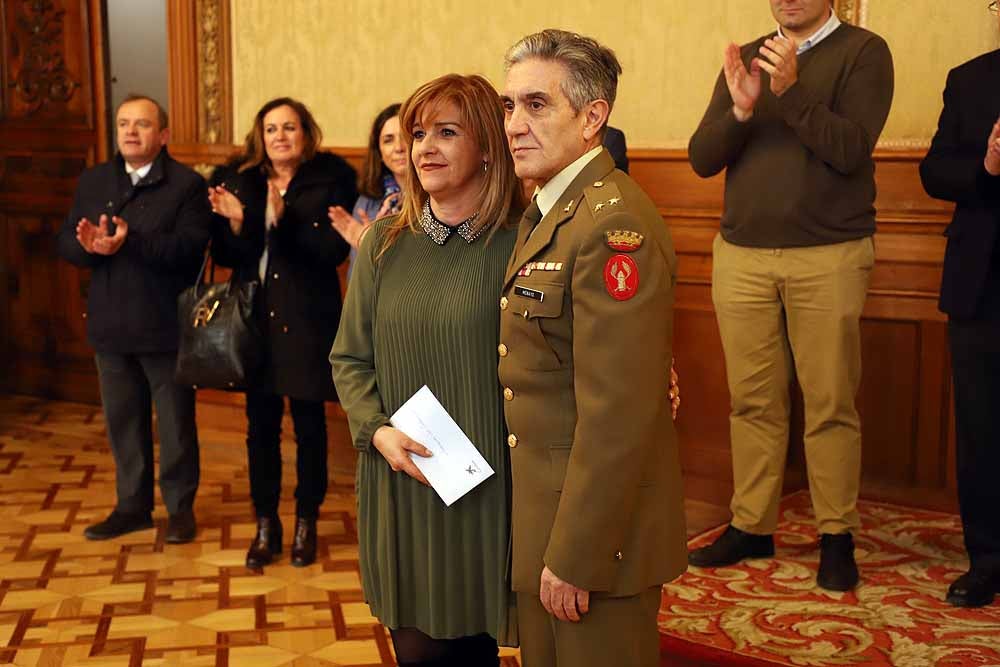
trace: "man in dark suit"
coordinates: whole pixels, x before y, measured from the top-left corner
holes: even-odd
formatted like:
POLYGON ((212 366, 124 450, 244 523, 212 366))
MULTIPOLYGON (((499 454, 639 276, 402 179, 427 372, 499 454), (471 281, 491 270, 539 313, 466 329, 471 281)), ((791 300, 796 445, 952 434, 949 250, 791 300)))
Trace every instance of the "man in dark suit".
POLYGON ((602 143, 614 160, 615 167, 625 173, 629 173, 629 160, 627 154, 627 150, 626 139, 623 131, 617 128, 611 126, 607 126, 602 143))
POLYGON ((995 480, 1000 464, 1000 368, 1000 233, 1000 86, 1000 49, 976 58, 952 70, 948 76, 938 130, 920 169, 924 187, 932 197, 957 202, 953 220, 944 233, 948 236, 940 298, 940 309, 947 314, 954 387, 959 501, 970 568, 949 587, 946 600, 955 606, 972 607, 990 604, 1000 589, 1000 523, 995 516, 1000 503, 1000 487, 995 480))
POLYGON ((155 404, 160 443, 160 487, 169 515, 165 541, 172 544, 192 541, 196 532, 193 504, 199 481, 199 454, 195 420, 195 390, 174 383, 178 338, 177 295, 195 281, 209 236, 210 212, 204 180, 195 172, 173 160, 164 148, 169 136, 166 113, 152 98, 132 95, 120 104, 116 113, 117 154, 109 161, 92 167, 81 175, 71 211, 57 236, 57 249, 64 259, 92 273, 88 295, 87 322, 88 341, 93 345, 109 441, 116 466, 117 505, 107 518, 86 528, 83 535, 92 540, 110 539, 134 531, 151 528, 154 497, 152 408, 155 404))

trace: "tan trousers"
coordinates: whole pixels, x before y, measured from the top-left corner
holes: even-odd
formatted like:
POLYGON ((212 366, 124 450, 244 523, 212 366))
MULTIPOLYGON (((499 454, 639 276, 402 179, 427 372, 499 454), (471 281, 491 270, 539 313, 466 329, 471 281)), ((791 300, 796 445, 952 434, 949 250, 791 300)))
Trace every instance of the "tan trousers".
POLYGON ((559 621, 546 612, 537 594, 517 593, 517 611, 522 667, 659 667, 659 637, 657 627, 657 616, 661 599, 661 587, 657 586, 635 596, 620 598, 591 597, 589 612, 577 623, 559 621))
POLYGON ((781 249, 746 248, 728 243, 718 234, 714 240, 712 294, 725 356, 731 403, 730 427, 735 491, 731 503, 734 527, 750 533, 769 534, 775 531, 789 436, 790 386, 793 368, 804 395, 805 429, 804 440, 809 486, 820 533, 841 533, 859 528, 856 504, 860 479, 861 449, 860 421, 854 404, 862 374, 859 323, 874 260, 874 246, 871 238, 823 246, 781 249))

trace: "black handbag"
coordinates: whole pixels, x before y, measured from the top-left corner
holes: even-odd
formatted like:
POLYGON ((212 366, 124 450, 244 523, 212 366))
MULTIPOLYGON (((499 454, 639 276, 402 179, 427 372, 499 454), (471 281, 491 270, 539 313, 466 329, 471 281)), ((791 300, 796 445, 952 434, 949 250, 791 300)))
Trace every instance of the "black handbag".
POLYGON ((231 390, 247 388, 263 357, 263 339, 253 317, 253 303, 260 284, 255 280, 238 282, 235 270, 227 283, 214 283, 214 265, 209 284, 202 284, 209 257, 207 251, 196 282, 178 296, 178 311, 180 332, 175 379, 179 384, 203 388, 231 390))

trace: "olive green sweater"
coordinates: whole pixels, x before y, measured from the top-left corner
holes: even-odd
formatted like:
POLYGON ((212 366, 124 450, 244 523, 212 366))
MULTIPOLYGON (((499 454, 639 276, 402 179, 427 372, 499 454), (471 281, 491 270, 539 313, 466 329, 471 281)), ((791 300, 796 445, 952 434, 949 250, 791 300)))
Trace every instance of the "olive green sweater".
MULTIPOLYGON (((798 81, 778 97, 771 92, 769 75, 762 71, 762 93, 752 117, 746 122, 737 121, 724 75, 720 73, 708 110, 690 141, 689 156, 695 172, 707 178, 727 168, 721 233, 728 242, 743 246, 773 248, 824 245, 871 236, 875 229, 875 186, 872 153, 890 110, 893 92, 893 68, 891 54, 884 40, 872 32, 844 23, 821 42, 798 57, 798 81)), ((770 33, 741 48, 742 58, 747 68, 770 33)))

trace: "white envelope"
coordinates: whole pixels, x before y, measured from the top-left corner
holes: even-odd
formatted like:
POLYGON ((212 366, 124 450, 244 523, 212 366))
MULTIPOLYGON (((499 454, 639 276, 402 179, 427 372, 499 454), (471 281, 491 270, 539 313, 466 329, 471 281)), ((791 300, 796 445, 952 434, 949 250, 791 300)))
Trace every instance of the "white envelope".
POLYGON ((426 384, 401 406, 390 418, 391 424, 412 439, 430 449, 434 456, 427 458, 410 454, 412 460, 448 507, 453 503, 492 475, 494 471, 469 439, 436 398, 426 384))

